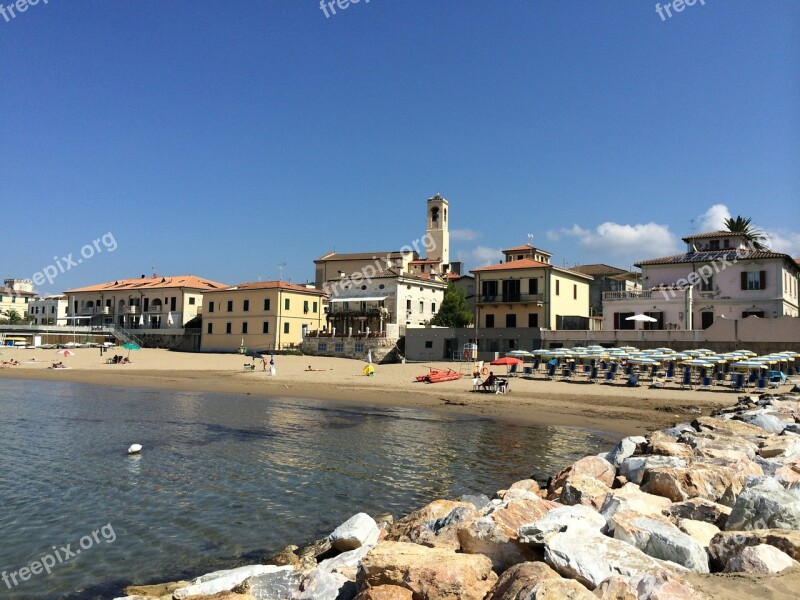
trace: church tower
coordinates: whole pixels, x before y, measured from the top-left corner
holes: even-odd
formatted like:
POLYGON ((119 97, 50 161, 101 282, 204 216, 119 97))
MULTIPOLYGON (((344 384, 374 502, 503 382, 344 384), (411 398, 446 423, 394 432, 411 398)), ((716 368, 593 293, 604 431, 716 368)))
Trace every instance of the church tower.
POLYGON ((438 194, 427 200, 427 218, 426 241, 432 240, 433 247, 428 251, 427 259, 439 259, 443 266, 449 265, 449 236, 448 213, 448 201, 438 194))

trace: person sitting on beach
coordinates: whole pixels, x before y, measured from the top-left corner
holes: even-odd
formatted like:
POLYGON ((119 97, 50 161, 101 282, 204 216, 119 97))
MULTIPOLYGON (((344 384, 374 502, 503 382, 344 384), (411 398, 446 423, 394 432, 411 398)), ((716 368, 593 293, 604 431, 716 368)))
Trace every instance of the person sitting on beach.
POLYGON ((493 372, 490 372, 488 377, 487 378, 481 385, 485 392, 485 390, 491 390, 494 385, 494 383, 497 378, 498 377, 494 376, 493 372))
POLYGON ((61 369, 66 368, 62 361, 58 361, 60 362, 53 363, 51 368, 56 369, 61 369))

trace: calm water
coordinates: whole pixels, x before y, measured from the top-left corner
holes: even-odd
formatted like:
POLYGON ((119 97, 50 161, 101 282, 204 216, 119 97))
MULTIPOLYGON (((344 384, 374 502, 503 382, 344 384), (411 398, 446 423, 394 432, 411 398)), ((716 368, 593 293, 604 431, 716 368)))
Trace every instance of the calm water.
POLYGON ((578 457, 608 448, 612 438, 580 429, 517 427, 476 418, 452 419, 425 411, 345 406, 321 401, 97 387, 45 382, 0 380, 0 569, 11 573, 49 554, 56 567, 15 586, 0 581, 0 599, 112 598, 124 584, 171 580, 254 561, 291 543, 299 543, 325 535, 355 512, 404 514, 436 498, 451 498, 464 493, 488 493, 533 474, 550 474, 578 457), (145 447, 139 458, 125 455, 131 442, 145 447), (70 543, 71 557, 61 548, 70 543))

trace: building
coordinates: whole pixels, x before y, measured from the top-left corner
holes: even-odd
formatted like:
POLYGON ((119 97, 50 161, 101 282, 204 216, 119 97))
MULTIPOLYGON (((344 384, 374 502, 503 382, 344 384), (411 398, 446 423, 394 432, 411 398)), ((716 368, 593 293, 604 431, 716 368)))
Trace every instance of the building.
POLYGON ((319 331, 325 324, 325 314, 323 309, 324 291, 280 281, 245 283, 205 293, 204 301, 203 327, 201 337, 201 349, 205 351, 236 351, 242 346, 257 350, 280 350, 299 346, 305 336, 311 331, 319 331))
POLYGON ((752 316, 767 319, 785 316, 798 317, 798 285, 800 270, 796 261, 787 255, 775 252, 753 250, 741 235, 725 231, 716 231, 689 236, 682 239, 688 245, 685 253, 642 261, 635 265, 642 269, 643 290, 632 291, 604 292, 604 328, 624 330, 637 328, 635 322, 626 319, 636 314, 645 314, 656 320, 650 323, 643 323, 640 328, 652 330, 695 330, 708 328, 718 319, 742 319, 752 316))
POLYGON ((551 254, 529 244, 504 250, 505 262, 472 270, 475 276, 476 304, 476 323, 478 328, 504 328, 589 329, 589 286, 593 277, 578 272, 560 268, 550 264, 551 254))
POLYGON ((66 296, 62 294, 57 294, 33 299, 29 304, 30 317, 33 319, 32 323, 36 325, 49 325, 66 326, 68 323, 68 301, 66 296))
POLYGON ((159 331, 173 329, 182 329, 184 325, 202 313, 203 297, 205 293, 225 288, 223 284, 192 275, 170 276, 166 277, 154 274, 150 277, 143 276, 133 279, 125 279, 64 291, 69 300, 69 325, 74 320, 80 325, 100 326, 113 324, 123 328, 150 331, 159 331))
POLYGON ((641 289, 641 274, 623 269, 603 264, 589 264, 574 266, 572 270, 594 277, 590 283, 589 300, 591 317, 602 316, 602 308, 603 292, 635 291, 641 289))
POLYGON ((449 273, 447 279, 448 283, 463 291, 468 307, 474 316, 475 313, 476 304, 475 285, 475 277, 472 275, 458 275, 454 273, 449 273))
POLYGON ((29 304, 38 296, 33 290, 33 280, 10 278, 4 280, 4 286, 0 291, 0 320, 6 320, 8 312, 15 311, 23 319, 29 317, 29 304))

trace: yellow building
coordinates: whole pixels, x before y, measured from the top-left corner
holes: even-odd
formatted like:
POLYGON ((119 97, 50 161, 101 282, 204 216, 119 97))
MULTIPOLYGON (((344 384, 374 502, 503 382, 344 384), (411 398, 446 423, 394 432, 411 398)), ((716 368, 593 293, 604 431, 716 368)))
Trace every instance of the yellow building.
POLYGON ((475 276, 476 310, 477 327, 484 328, 588 329, 589 309, 589 285, 593 278, 581 273, 556 267, 550 263, 551 254, 529 245, 504 250, 506 262, 472 270, 475 276))
POLYGON ((33 290, 33 283, 31 280, 7 279, 4 282, 4 287, 0 289, 0 321, 7 320, 6 314, 14 310, 22 318, 27 318, 29 315, 29 304, 38 296, 33 290))
POLYGON ((278 281, 245 283, 205 294, 201 348, 206 351, 236 351, 243 345, 249 349, 260 350, 278 350, 298 346, 307 332, 320 330, 326 323, 323 302, 326 294, 319 290, 278 281))

